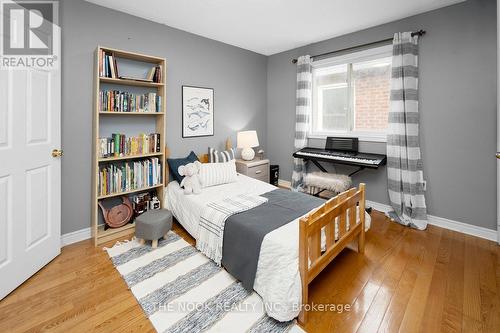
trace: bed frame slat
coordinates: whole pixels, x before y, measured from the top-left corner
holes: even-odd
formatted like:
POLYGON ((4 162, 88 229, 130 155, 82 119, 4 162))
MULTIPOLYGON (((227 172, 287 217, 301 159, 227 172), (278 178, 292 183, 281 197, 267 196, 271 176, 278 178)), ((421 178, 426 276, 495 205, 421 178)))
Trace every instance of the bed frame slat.
MULTIPOLYGON (((356 211, 357 211, 356 207, 350 207, 348 211, 348 225, 346 231, 350 230, 352 227, 356 225, 357 221, 356 211)), ((350 189, 348 193, 348 196, 352 196, 355 195, 356 191, 354 188, 352 189, 350 189)))
POLYGON ((354 188, 340 194, 336 197, 328 201, 314 211, 299 220, 299 271, 301 276, 302 290, 302 298, 303 306, 299 315, 299 322, 304 326, 307 321, 307 312, 305 306, 308 302, 308 286, 335 257, 351 242, 357 238, 358 242, 358 252, 363 254, 365 233, 364 227, 365 217, 364 211, 365 207, 365 184, 359 184, 359 190, 354 188), (325 229, 326 239, 326 251, 321 253, 321 231, 325 229), (357 223, 356 210, 359 204, 359 223, 357 223), (338 222, 337 232, 338 236, 335 241, 335 227, 338 222), (349 230, 345 227, 349 221, 349 230))
MULTIPOLYGON (((335 236, 336 218, 333 218, 325 227, 326 244, 326 248, 328 248, 332 246, 335 241, 335 236)), ((325 204, 325 209, 330 209, 334 207, 338 202, 338 197, 335 197, 331 199, 325 204)))
MULTIPOLYGON (((347 206, 344 205, 341 210, 339 218, 338 227, 338 237, 337 241, 340 241, 344 235, 346 231, 346 220, 347 206)), ((339 195, 339 201, 345 201, 348 196, 347 197, 347 192, 344 192, 339 195)))

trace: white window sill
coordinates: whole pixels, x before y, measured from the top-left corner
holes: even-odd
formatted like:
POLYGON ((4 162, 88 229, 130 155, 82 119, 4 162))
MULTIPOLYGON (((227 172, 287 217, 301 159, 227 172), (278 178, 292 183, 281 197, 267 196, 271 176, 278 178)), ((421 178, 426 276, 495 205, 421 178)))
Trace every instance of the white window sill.
POLYGON ((312 133, 308 135, 308 139, 326 139, 328 136, 333 137, 354 137, 359 139, 359 141, 372 142, 381 142, 383 143, 387 142, 387 137, 386 133, 362 132, 332 132, 330 133, 312 133))

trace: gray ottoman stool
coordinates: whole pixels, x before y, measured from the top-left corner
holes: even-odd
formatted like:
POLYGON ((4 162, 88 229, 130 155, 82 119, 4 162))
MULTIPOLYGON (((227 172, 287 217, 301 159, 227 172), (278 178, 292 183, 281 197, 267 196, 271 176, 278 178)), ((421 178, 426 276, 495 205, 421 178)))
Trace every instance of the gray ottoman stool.
POLYGON ((157 248, 159 238, 166 236, 168 232, 172 226, 172 215, 170 211, 163 209, 158 210, 151 210, 146 212, 139 216, 135 220, 136 225, 135 228, 135 234, 140 243, 144 244, 146 240, 152 240, 152 248, 157 248))

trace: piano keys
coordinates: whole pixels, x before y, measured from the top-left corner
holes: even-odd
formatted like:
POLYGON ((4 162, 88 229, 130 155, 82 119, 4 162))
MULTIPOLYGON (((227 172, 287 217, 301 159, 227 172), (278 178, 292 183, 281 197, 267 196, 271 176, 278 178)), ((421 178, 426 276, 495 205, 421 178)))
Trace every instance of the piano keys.
POLYGON ((376 169, 380 166, 386 164, 386 156, 379 154, 364 153, 340 150, 330 150, 318 148, 314 148, 306 147, 294 153, 292 157, 301 158, 305 160, 318 161, 350 165, 359 167, 376 169))

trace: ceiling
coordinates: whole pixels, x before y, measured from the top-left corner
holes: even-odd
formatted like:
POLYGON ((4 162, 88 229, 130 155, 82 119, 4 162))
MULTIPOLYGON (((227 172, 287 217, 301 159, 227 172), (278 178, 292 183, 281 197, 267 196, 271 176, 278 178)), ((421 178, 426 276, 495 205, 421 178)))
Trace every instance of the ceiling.
POLYGON ((465 0, 245 0, 148 0, 134 1, 112 0, 86 0, 94 3, 195 34, 266 55, 270 55, 319 41, 353 32, 414 15, 464 1, 465 0))

